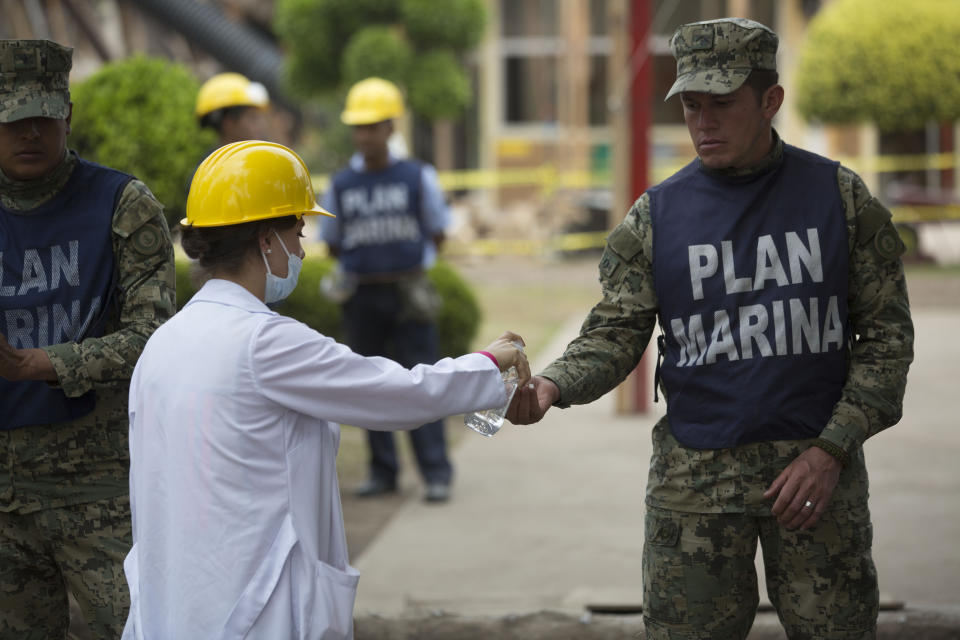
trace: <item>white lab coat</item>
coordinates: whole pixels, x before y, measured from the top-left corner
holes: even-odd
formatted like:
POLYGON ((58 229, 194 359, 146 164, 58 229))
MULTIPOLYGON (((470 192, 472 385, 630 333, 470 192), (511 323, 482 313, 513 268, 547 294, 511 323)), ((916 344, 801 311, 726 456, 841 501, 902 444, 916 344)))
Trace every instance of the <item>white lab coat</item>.
POLYGON ((151 336, 134 371, 130 392, 130 488, 134 544, 124 563, 132 603, 123 638, 156 640, 223 639, 352 639, 352 611, 359 573, 349 565, 335 465, 340 422, 374 429, 393 430, 412 428, 444 416, 497 406, 506 400, 502 379, 490 359, 477 353, 406 369, 386 358, 363 357, 297 321, 277 314, 239 285, 223 280, 209 280, 184 308, 151 336))

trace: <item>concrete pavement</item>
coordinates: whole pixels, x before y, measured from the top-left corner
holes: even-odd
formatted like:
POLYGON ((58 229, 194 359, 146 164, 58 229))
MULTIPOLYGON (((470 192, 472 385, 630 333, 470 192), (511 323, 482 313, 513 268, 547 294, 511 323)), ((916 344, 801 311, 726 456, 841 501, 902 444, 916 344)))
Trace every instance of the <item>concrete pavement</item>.
MULTIPOLYGON (((612 393, 592 404, 563 410, 552 409, 541 424, 521 428, 508 424, 493 439, 467 433, 453 453, 457 472, 453 501, 438 507, 411 500, 353 563, 362 573, 355 612, 358 618, 377 616, 399 618, 443 613, 471 617, 521 616, 546 611, 579 617, 596 604, 630 609, 641 603, 641 554, 643 530, 643 502, 650 451, 650 430, 664 407, 662 401, 649 416, 616 416, 612 393)), ((914 310, 917 333, 916 359, 910 373, 902 423, 866 443, 874 527, 874 557, 879 571, 882 599, 886 604, 905 603, 907 607, 960 612, 960 482, 958 413, 960 357, 960 310, 914 310)), ((536 372, 558 353, 579 328, 580 318, 573 318, 532 363, 536 372)))

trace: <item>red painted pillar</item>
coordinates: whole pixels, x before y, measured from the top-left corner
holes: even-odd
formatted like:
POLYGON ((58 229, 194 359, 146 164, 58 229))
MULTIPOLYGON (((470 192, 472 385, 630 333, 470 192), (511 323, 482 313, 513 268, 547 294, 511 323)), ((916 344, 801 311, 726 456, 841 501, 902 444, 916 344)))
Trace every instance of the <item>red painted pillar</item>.
MULTIPOLYGON (((651 123, 652 86, 651 25, 651 0, 631 0, 630 19, 632 73, 632 81, 630 87, 630 204, 649 187, 649 131, 651 123)), ((650 410, 652 399, 652 382, 648 373, 649 360, 656 357, 652 342, 633 374, 632 407, 633 412, 646 412, 650 410)))

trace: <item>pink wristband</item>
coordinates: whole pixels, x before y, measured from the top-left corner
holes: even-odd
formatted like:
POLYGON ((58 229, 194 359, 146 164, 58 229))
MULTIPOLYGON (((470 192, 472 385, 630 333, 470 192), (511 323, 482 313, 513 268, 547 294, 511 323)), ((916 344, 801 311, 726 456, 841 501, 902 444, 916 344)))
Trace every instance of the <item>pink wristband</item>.
POLYGON ((500 368, 498 360, 496 359, 494 355, 487 351, 479 351, 475 352, 486 356, 495 364, 498 369, 500 368))

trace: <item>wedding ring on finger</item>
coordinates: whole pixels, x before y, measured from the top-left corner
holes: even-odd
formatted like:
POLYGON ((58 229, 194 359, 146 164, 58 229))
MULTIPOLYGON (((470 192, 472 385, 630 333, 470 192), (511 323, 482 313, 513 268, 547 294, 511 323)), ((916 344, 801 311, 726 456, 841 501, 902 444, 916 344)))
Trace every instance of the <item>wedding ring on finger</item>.
POLYGON ((810 500, 808 500, 804 503, 803 508, 808 509, 812 508, 814 506, 814 502, 810 500))

